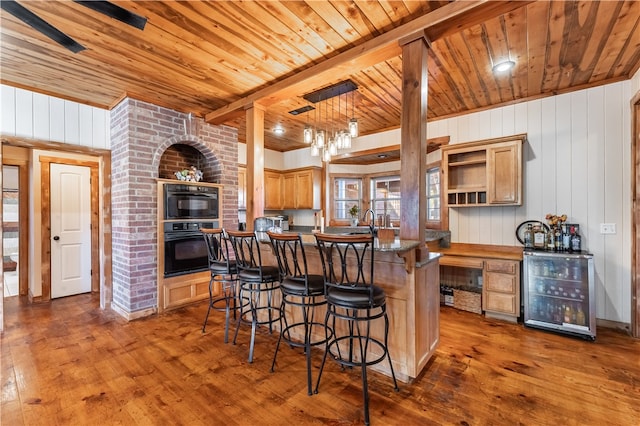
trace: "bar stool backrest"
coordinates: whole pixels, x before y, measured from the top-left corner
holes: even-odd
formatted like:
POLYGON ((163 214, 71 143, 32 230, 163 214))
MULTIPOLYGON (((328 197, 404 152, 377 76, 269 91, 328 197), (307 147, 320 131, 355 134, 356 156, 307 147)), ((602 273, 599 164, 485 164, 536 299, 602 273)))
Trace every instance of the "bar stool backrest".
POLYGON ((273 250, 277 260, 281 279, 287 278, 287 279, 304 282, 308 291, 308 272, 306 256, 301 236, 295 233, 275 233, 268 230, 267 235, 269 236, 273 250))
POLYGON ((227 270, 230 271, 235 268, 235 264, 230 259, 229 254, 228 239, 226 238, 225 231, 221 228, 210 229, 208 228, 201 228, 207 247, 209 265, 226 266, 227 270))
POLYGON ((373 287, 374 261, 373 238, 372 234, 351 235, 315 234, 322 264, 325 286, 325 295, 334 288, 343 291, 352 291, 368 295, 370 305, 373 306, 374 291, 373 287))
POLYGON ((227 231, 235 256, 238 271, 247 271, 259 273, 262 278, 262 262, 260 250, 260 243, 257 238, 256 234, 252 231, 227 231))

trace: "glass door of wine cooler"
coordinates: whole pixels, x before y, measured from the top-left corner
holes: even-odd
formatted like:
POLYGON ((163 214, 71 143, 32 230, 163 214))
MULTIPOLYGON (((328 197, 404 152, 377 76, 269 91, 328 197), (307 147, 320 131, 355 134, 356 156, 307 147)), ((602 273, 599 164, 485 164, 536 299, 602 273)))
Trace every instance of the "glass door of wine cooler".
POLYGON ((580 336, 594 340, 596 335, 594 289, 593 255, 586 253, 571 253, 532 251, 525 251, 523 264, 524 310, 524 324, 528 326, 547 329, 567 334, 580 336))

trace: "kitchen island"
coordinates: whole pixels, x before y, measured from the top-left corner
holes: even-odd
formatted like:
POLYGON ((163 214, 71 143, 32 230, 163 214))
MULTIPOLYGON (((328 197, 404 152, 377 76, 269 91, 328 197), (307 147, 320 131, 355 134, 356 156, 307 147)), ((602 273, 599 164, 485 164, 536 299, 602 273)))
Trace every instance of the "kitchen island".
MULTIPOLYGON (((439 311, 440 307, 439 274, 439 253, 430 253, 420 246, 419 241, 396 239, 382 242, 376 238, 374 242, 375 284, 384 289, 387 296, 387 309, 390 323, 389 340, 389 348, 394 369, 397 379, 406 383, 417 377, 423 369, 436 349, 439 341, 439 311)), ((322 274, 322 266, 314 234, 301 234, 305 248, 309 272, 313 274, 322 274)), ((384 336, 384 322, 380 321, 372 329, 372 334, 380 339, 384 336)), ((390 376, 388 363, 382 362, 371 368, 390 376)), ((270 250, 262 250, 269 258, 262 260, 266 263, 277 264, 270 250)), ((316 318, 324 319, 324 310, 316 312, 316 318)), ((288 312, 298 321, 299 312, 288 312)))

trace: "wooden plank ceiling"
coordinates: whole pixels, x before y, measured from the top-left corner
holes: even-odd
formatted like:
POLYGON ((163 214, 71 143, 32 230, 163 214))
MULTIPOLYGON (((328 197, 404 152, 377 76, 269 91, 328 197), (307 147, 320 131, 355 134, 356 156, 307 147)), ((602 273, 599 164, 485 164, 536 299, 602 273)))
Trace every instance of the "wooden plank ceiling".
MULTIPOLYGON (((270 99, 265 116, 265 147, 282 152, 303 147, 302 132, 305 125, 331 116, 342 125, 353 113, 359 120, 362 135, 400 126, 401 85, 401 58, 397 40, 363 60, 361 55, 340 63, 340 58, 376 44, 386 35, 419 22, 432 42, 429 57, 428 119, 431 120, 626 79, 637 71, 640 63, 640 1, 593 2, 589 1, 511 2, 386 1, 115 1, 119 5, 148 19, 145 30, 135 29, 74 2, 64 1, 18 2, 86 47, 84 51, 73 54, 3 10, 1 14, 1 83, 109 109, 126 96, 210 119, 233 104, 271 87, 296 80, 296 76, 329 67, 331 59, 340 65, 290 88, 284 99, 270 99), (288 112, 310 104, 302 95, 348 78, 358 85, 358 90, 327 102, 314 111, 294 116, 288 112), (503 75, 492 74, 491 66, 504 58, 517 62, 514 68, 503 75), (437 14, 454 17, 434 26, 429 24, 437 14), (276 137, 270 130, 280 122, 286 134, 276 137), (454 16, 451 12, 467 6, 472 11, 454 16)), ((240 142, 245 138, 244 115, 221 120, 238 129, 240 142)))

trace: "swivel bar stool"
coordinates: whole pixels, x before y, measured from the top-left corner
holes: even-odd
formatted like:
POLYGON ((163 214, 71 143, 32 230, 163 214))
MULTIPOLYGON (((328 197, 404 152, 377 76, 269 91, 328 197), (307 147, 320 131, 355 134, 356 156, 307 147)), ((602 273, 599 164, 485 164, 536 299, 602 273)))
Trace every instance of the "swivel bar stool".
POLYGON ((273 330, 273 323, 280 321, 280 308, 274 302, 273 298, 274 290, 279 289, 279 270, 277 266, 263 265, 260 247, 261 243, 253 231, 227 231, 235 255, 239 285, 239 299, 241 303, 240 315, 238 317, 233 343, 235 345, 241 323, 251 324, 251 333, 249 355, 248 359, 249 363, 253 363, 253 356, 256 330, 259 325, 268 325, 270 334, 273 330))
POLYGON ((223 229, 219 228, 214 229, 200 228, 205 240, 208 253, 208 264, 211 277, 209 283, 209 303, 206 316, 202 328, 202 332, 205 332, 208 319, 211 310, 225 311, 225 325, 224 342, 228 343, 228 335, 231 310, 236 318, 236 312, 239 308, 237 297, 237 270, 235 261, 229 259, 229 255, 228 240, 223 229), (215 283, 220 283, 221 296, 213 298, 213 287, 215 283))
POLYGON ((323 269, 325 293, 327 302, 326 325, 331 318, 334 337, 328 342, 319 373, 315 391, 317 393, 328 353, 343 367, 361 367, 364 405, 364 423, 369 426, 369 399, 366 367, 388 360, 395 390, 399 391, 388 348, 389 321, 386 309, 386 297, 383 289, 373 284, 374 274, 374 242, 372 234, 356 235, 343 235, 315 234, 323 269), (372 336, 371 328, 377 319, 384 319, 384 335, 382 339, 372 336), (346 323, 346 327, 336 328, 336 320, 346 323), (370 349, 377 349, 377 354, 370 349))
MULTIPOLYGON (((306 355, 308 395, 312 395, 311 347, 326 344, 329 338, 333 336, 332 330, 324 330, 325 324, 314 321, 316 307, 327 303, 324 297, 324 280, 322 275, 308 274, 307 261, 303 244, 300 234, 267 232, 271 242, 274 253, 277 259, 280 273, 280 288, 282 297, 281 306, 281 329, 273 359, 271 371, 274 372, 277 355, 282 339, 292 347, 303 347, 306 355), (293 319, 291 324, 287 317, 286 306, 300 308, 302 320, 293 319), (320 334, 315 333, 318 337, 314 338, 314 330, 319 330, 320 334), (299 338, 301 331, 303 333, 302 342, 299 338), (291 337, 297 331, 298 336, 291 337)), ((290 316, 295 317, 293 311, 290 316)))

